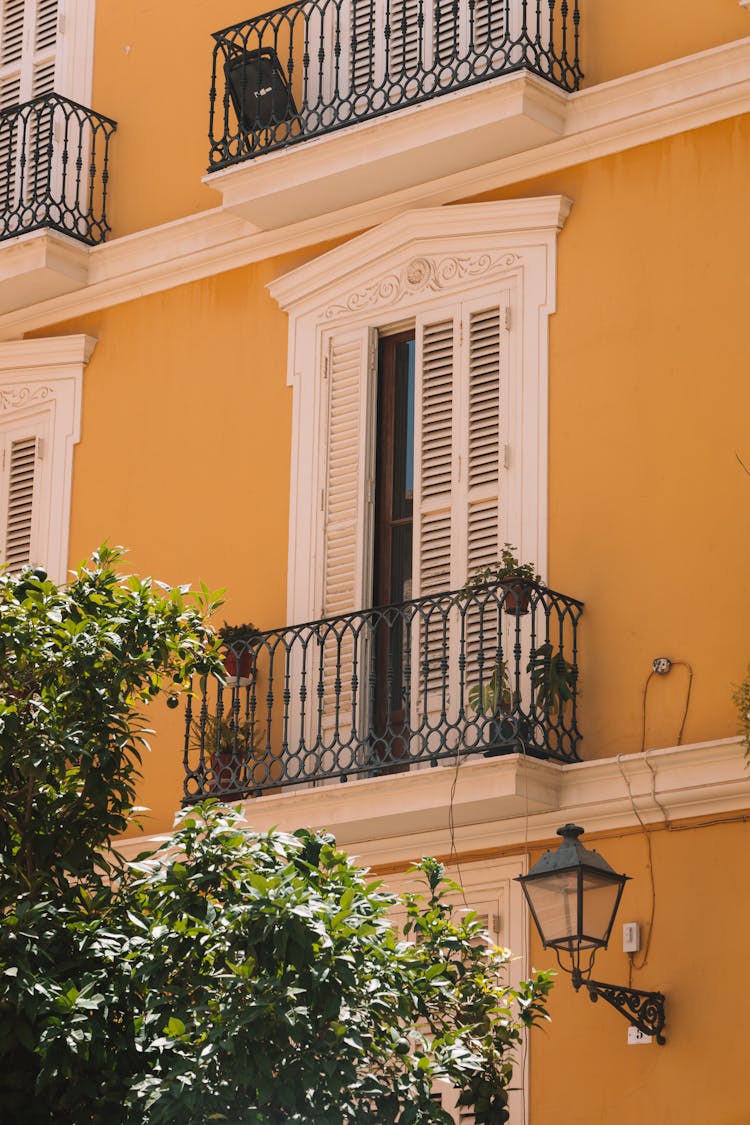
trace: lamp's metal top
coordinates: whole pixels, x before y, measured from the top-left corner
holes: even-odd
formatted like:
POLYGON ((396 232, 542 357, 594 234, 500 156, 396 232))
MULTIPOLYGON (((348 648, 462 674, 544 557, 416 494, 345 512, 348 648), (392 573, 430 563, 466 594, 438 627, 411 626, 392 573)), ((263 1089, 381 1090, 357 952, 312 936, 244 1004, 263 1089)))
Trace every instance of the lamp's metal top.
POLYGON ((556 849, 547 851, 532 867, 525 878, 574 870, 585 867, 625 880, 627 876, 618 875, 605 859, 594 850, 586 849, 578 839, 583 833, 585 829, 568 822, 557 830, 557 834, 562 837, 562 842, 556 849))

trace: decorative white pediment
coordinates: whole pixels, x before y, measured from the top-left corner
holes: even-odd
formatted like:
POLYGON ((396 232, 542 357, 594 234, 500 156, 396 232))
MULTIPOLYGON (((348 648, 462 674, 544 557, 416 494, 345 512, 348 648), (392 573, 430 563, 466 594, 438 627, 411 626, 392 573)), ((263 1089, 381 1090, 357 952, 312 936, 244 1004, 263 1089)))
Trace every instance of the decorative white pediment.
POLYGON ((520 256, 514 253, 498 255, 481 253, 472 255, 419 256, 413 258, 399 270, 390 273, 351 294, 346 301, 332 304, 322 314, 327 321, 363 310, 373 310, 385 306, 396 307, 406 299, 428 293, 448 293, 464 280, 484 277, 516 265, 521 261, 520 256))
POLYGON ((517 266, 525 249, 549 247, 566 220, 572 204, 567 197, 556 195, 526 199, 421 209, 407 212, 348 241, 272 282, 268 290, 281 307, 298 317, 314 311, 328 322, 341 315, 403 303, 406 298, 452 290, 517 266))

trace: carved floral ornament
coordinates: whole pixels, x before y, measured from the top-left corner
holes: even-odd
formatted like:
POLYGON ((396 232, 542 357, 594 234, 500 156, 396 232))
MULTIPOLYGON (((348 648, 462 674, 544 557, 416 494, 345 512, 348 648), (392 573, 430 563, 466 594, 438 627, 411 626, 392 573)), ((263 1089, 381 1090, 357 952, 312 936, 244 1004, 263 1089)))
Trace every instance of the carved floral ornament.
POLYGON ((0 388, 0 412, 6 412, 45 402, 55 393, 51 386, 33 385, 21 385, 4 388, 0 388))
POLYGON ((331 305, 323 312, 324 319, 329 320, 339 316, 385 305, 393 306, 410 296, 423 292, 437 292, 450 289, 464 280, 478 277, 515 266, 522 260, 516 253, 495 254, 482 253, 477 255, 448 255, 439 257, 417 256, 399 269, 352 293, 345 302, 331 305))

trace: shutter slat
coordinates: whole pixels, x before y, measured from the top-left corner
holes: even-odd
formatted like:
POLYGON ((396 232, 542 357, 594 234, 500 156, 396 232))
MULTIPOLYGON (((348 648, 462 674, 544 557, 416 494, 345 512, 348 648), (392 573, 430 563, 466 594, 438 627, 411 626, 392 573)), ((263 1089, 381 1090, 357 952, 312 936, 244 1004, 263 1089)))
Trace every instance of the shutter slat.
POLYGON ((421 431, 422 454, 421 465, 422 486, 421 491, 422 501, 441 495, 450 494, 452 483, 453 374, 454 354, 454 327, 451 319, 424 326, 422 344, 422 408, 421 431))
POLYGON ((4 66, 21 61, 23 46, 24 14, 24 0, 4 0, 2 8, 2 25, 0 29, 0 63, 4 66))
POLYGON ((5 533, 4 561, 12 571, 18 571, 31 562, 33 511, 36 478, 37 438, 34 436, 12 441, 8 461, 8 502, 5 533))
POLYGON ((496 491, 498 487, 500 452, 499 428, 500 422, 500 308, 495 307, 487 310, 471 313, 469 320, 469 487, 491 485, 496 491))
POLYGON ((38 0, 36 16, 35 47, 37 51, 47 50, 54 47, 56 42, 58 11, 58 0, 38 0))

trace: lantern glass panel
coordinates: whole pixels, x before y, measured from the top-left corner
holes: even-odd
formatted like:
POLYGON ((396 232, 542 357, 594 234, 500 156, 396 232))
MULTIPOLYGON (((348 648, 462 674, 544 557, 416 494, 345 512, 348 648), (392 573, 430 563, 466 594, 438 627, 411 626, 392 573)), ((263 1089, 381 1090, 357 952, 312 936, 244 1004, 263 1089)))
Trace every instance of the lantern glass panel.
POLYGON ((574 870, 566 872, 559 871, 529 880, 524 887, 542 935, 545 944, 566 943, 577 936, 578 924, 577 895, 578 891, 578 872, 574 870))
POLYGON ((583 877, 583 902, 582 935, 585 939, 581 944, 588 945, 604 944, 608 940, 609 934, 622 886, 622 880, 618 877, 613 878, 607 874, 584 869, 582 873, 583 877))

